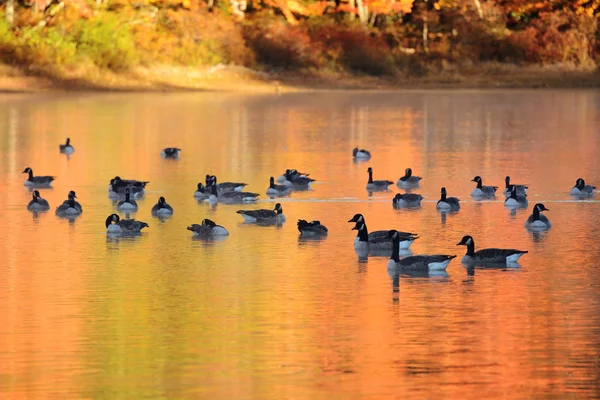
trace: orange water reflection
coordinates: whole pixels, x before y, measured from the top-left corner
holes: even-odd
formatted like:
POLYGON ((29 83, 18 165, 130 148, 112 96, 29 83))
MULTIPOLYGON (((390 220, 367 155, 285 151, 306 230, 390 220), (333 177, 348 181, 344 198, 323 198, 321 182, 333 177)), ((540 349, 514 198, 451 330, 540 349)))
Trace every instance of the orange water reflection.
MULTIPOLYGON (((235 95, 134 95, 5 97, 0 108, 0 206, 4 211, 0 226, 0 394, 7 399, 106 398, 378 398, 598 396, 599 244, 596 238, 599 202, 572 203, 566 193, 579 175, 600 183, 598 93, 590 91, 460 92, 352 93, 246 97, 235 95), (530 250, 519 269, 466 271, 457 261, 450 264, 447 277, 400 277, 396 293, 383 256, 360 263, 352 247, 353 233, 346 221, 357 212, 365 214, 370 230, 396 228, 421 234, 412 252, 447 252, 462 256, 464 249, 454 246, 464 234, 473 234, 478 247, 518 247, 530 250), (242 180, 264 200, 269 176, 277 176, 288 167, 308 171, 318 180, 313 189, 282 200, 287 221, 281 228, 246 226, 234 211, 240 207, 220 204, 213 210, 191 198, 196 185, 209 172, 223 180, 242 180), (151 225, 142 237, 116 240, 105 238, 103 222, 113 210, 105 189, 109 179, 115 175, 151 181, 137 217, 151 225), (499 201, 479 203, 469 199, 474 174, 484 176, 484 182, 501 186, 505 175, 531 185, 530 206, 543 200, 554 228, 538 238, 522 228, 529 209, 511 215, 499 201), (41 192, 54 208, 74 188, 86 211, 73 223, 55 218, 53 211, 34 217, 25 208, 30 195, 23 185, 25 166, 40 174, 58 175, 54 189, 41 192), (397 190, 371 196, 365 190, 367 166, 373 166, 376 178, 396 181, 408 166, 425 179, 418 192, 426 197, 421 211, 392 210, 391 199, 397 190), (219 244, 192 240, 184 228, 208 216, 229 229, 232 235, 219 244), (299 218, 322 220, 331 230, 328 238, 319 242, 300 242, 294 222, 299 218), (464 202, 461 211, 444 219, 434 208, 441 185, 464 202), (162 223, 150 216, 150 206, 163 194, 175 209, 174 217, 162 223), (350 154, 355 145, 368 148, 375 155, 369 163, 353 164, 350 154), (162 147, 181 146, 182 158, 175 162, 158 157, 162 147), (69 159, 58 153, 57 146, 69 135, 77 151, 69 159)), ((250 207, 273 207, 265 201, 250 207)))

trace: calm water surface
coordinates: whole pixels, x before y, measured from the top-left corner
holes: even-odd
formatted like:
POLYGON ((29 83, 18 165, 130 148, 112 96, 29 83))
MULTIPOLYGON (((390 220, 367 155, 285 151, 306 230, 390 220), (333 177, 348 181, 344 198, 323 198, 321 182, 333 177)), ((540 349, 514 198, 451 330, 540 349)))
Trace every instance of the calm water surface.
POLYGON ((0 98, 0 399, 303 399, 600 397, 600 202, 572 200, 567 193, 579 176, 600 187, 600 91, 575 91, 489 91, 378 93, 344 93, 256 96, 217 94, 169 94, 14 96, 0 98), (370 230, 397 228, 422 235, 412 246, 413 254, 433 252, 463 255, 466 248, 455 246, 464 234, 472 234, 478 248, 496 246, 529 250, 517 268, 466 270, 457 258, 440 276, 395 276, 387 270, 388 256, 359 259, 353 248, 354 232, 346 221, 356 213, 364 214, 370 230), (113 176, 151 181, 134 217, 150 225, 139 238, 106 238, 104 220, 115 210, 107 195, 107 184, 113 176), (281 201, 288 220, 280 228, 243 224, 237 208, 273 208, 274 202, 265 196, 269 177, 281 174, 287 167, 309 172, 317 181, 310 192, 296 192, 281 201), (220 181, 242 181, 261 195, 261 203, 248 206, 197 204, 192 194, 207 172, 217 175, 220 181), (393 210, 391 200, 398 189, 370 196, 365 189, 368 165, 374 168, 375 178, 396 181, 408 166, 424 178, 418 191, 426 198, 420 210, 393 210), (484 183, 501 186, 508 173, 515 183, 530 184, 529 210, 508 211, 501 200, 478 202, 469 199, 474 175, 482 175, 484 183), (25 209, 30 197, 22 170, 29 165, 37 175, 58 175, 53 189, 41 190, 52 211, 35 216, 25 209), (220 242, 195 241, 185 227, 208 217, 229 229, 231 236, 220 242), (545 204, 554 227, 544 234, 530 234, 522 225, 537 201, 545 204), (320 220, 329 227, 329 237, 321 241, 301 241, 295 223, 298 218, 320 220), (53 209, 75 189, 85 213, 73 222, 56 218, 53 209), (434 209, 441 185, 463 202, 458 214, 442 215, 434 209), (175 216, 163 222, 149 215, 151 207, 162 194, 175 209, 175 216), (369 163, 353 163, 350 150, 356 146, 368 148, 374 155, 369 163), (181 160, 162 160, 159 152, 170 145, 183 148, 181 160), (77 151, 70 158, 58 153, 58 145, 69 135, 77 151))

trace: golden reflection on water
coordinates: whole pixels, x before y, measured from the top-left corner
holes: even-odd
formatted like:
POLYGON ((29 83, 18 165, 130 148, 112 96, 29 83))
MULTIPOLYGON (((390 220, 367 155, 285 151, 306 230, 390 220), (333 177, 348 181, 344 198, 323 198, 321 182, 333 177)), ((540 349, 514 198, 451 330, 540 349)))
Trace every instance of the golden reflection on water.
POLYGON ((579 176, 600 187, 597 91, 535 91, 441 92, 342 93, 266 96, 211 94, 10 96, 0 99, 0 206, 4 211, 0 223, 0 396, 7 399, 119 398, 347 398, 511 397, 599 395, 599 243, 596 238, 599 205, 596 201, 574 202, 567 193, 579 176), (370 230, 395 228, 420 234, 412 253, 442 252, 459 255, 443 276, 390 276, 386 256, 360 260, 352 248, 355 233, 346 221, 356 213, 364 214, 370 230), (151 225, 140 237, 112 238, 105 236, 104 219, 115 210, 107 195, 108 180, 115 176, 151 181, 139 211, 131 216, 151 225), (317 181, 310 192, 296 192, 281 201, 288 221, 280 227, 243 224, 235 209, 274 207, 265 194, 269 176, 279 176, 287 167, 309 172, 317 181), (515 247, 529 250, 518 268, 467 271, 458 262, 465 249, 455 245, 465 233, 475 236, 476 247, 515 247), (393 210, 390 200, 398 190, 370 195, 365 190, 367 166, 374 168, 376 179, 398 180, 407 166, 424 179, 417 192, 426 197, 420 210, 393 210), (217 174, 219 181, 242 181, 261 196, 261 203, 243 206, 198 204, 191 195, 207 173, 217 174), (530 184, 529 209, 510 213, 500 201, 474 202, 469 198, 475 174, 500 188, 507 173, 518 183, 530 184), (34 217, 25 207, 30 197, 21 172, 28 165, 37 174, 58 176, 53 189, 41 191, 53 209, 34 217), (185 227, 207 217, 226 227, 232 235, 221 242, 194 240, 185 227), (523 223, 538 200, 548 207, 553 229, 540 235, 525 231, 523 223), (329 229, 330 235, 322 241, 299 240, 296 219, 320 219, 329 229), (54 217, 54 208, 75 189, 85 212, 72 222, 54 217), (445 215, 434 210, 441 185, 463 202, 460 213, 445 215), (164 222, 150 216, 150 208, 162 194, 175 209, 175 215, 164 222), (374 155, 368 163, 352 163, 351 151, 354 146, 368 148, 374 155), (180 161, 160 159, 160 149, 171 146, 183 148, 180 161), (77 150, 68 158, 57 150, 68 136, 77 150))

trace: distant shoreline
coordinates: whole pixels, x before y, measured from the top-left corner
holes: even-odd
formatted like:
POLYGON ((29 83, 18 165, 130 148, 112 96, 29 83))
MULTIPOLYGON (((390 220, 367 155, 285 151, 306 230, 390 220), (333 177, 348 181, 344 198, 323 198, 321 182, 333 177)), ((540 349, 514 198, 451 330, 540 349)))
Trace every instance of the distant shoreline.
POLYGON ((215 67, 195 68, 164 66, 140 68, 133 72, 118 74, 107 72, 99 73, 95 76, 79 76, 75 73, 63 78, 53 78, 26 74, 18 68, 4 65, 0 65, 0 93, 6 94, 17 93, 92 92, 119 92, 123 93, 150 92, 217 92, 240 93, 279 93, 360 90, 376 91, 398 90, 487 89, 600 89, 600 71, 555 66, 550 67, 534 66, 520 67, 502 64, 489 65, 447 71, 420 77, 381 77, 333 74, 326 75, 283 73, 267 73, 251 70, 243 67, 219 65, 215 67))

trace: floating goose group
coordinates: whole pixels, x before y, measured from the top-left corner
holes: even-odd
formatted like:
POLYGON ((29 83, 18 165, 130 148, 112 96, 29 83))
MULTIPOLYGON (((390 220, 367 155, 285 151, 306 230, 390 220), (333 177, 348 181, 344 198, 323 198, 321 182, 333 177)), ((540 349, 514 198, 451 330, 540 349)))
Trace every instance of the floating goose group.
MULTIPOLYGON (((353 245, 357 252, 372 254, 382 251, 390 255, 388 266, 408 271, 432 271, 445 270, 456 255, 441 254, 401 256, 400 251, 409 249, 414 241, 420 238, 419 234, 392 229, 368 231, 365 218, 362 214, 355 214, 347 223, 354 223, 352 230, 358 231, 353 245)), ((127 213, 125 220, 112 212, 105 221, 106 232, 110 234, 139 233, 150 226, 145 222, 129 218, 128 214, 139 209, 136 199, 144 196, 146 186, 149 182, 115 176, 108 184, 109 197, 115 200, 116 211, 127 213)), ((253 203, 260 197, 258 193, 243 191, 248 184, 240 182, 218 182, 215 175, 206 173, 205 184, 199 182, 193 196, 198 200, 213 203, 238 204, 253 203)), ((467 250, 461 261, 467 265, 515 264, 523 254, 528 254, 527 250, 488 248, 475 251, 474 237, 467 235, 457 245, 465 245, 467 250)), ((295 190, 307 190, 315 180, 307 174, 294 169, 288 169, 276 179, 271 175, 266 193, 270 198, 286 196, 295 190)), ((283 224, 286 220, 281 203, 276 203, 273 209, 237 210, 246 223, 267 224, 283 224)), ((505 197, 504 206, 512 208, 524 208, 528 207, 527 192, 530 186, 511 183, 511 177, 506 175, 503 193, 505 197)), ((195 236, 209 238, 224 237, 229 235, 228 229, 205 217, 200 224, 192 224, 186 227, 195 236)), ((541 203, 536 203, 524 224, 527 229, 540 230, 551 229, 552 223, 542 212, 550 210, 541 203)), ((309 221, 300 218, 297 222, 297 228, 302 237, 326 237, 329 229, 318 220, 309 221)), ((81 214, 83 209, 77 198, 75 191, 71 190, 66 200, 55 209, 56 216, 72 218, 81 214)), ((417 193, 397 193, 392 200, 393 206, 399 208, 421 207, 423 196, 417 193)), ((436 209, 445 212, 458 212, 461 207, 459 198, 448 196, 446 187, 442 187, 436 209)), ((493 199, 499 187, 483 185, 482 176, 476 176, 471 181, 477 183, 470 196, 477 199, 493 199)), ((29 175, 24 185, 32 188, 50 188, 55 176, 34 176, 32 168, 28 167, 22 171, 29 175)), ((404 174, 395 182, 399 188, 409 190, 419 188, 422 178, 414 175, 411 168, 406 168, 404 174)), ((582 178, 578 178, 569 193, 576 198, 588 198, 593 196, 596 187, 585 183, 582 178)), ((34 213, 50 210, 49 202, 41 197, 40 192, 35 189, 26 208, 34 213)), ((150 210, 153 216, 161 218, 174 215, 173 208, 162 195, 150 210)), ((368 191, 387 191, 393 180, 373 180, 373 167, 367 167, 368 179, 366 187, 368 191)), ((370 151, 356 147, 351 151, 354 161, 368 161, 372 157, 370 151)), ((161 151, 161 157, 178 159, 182 149, 170 146, 161 151)), ((75 151, 68 137, 66 143, 58 145, 61 153, 71 154, 75 151)))

